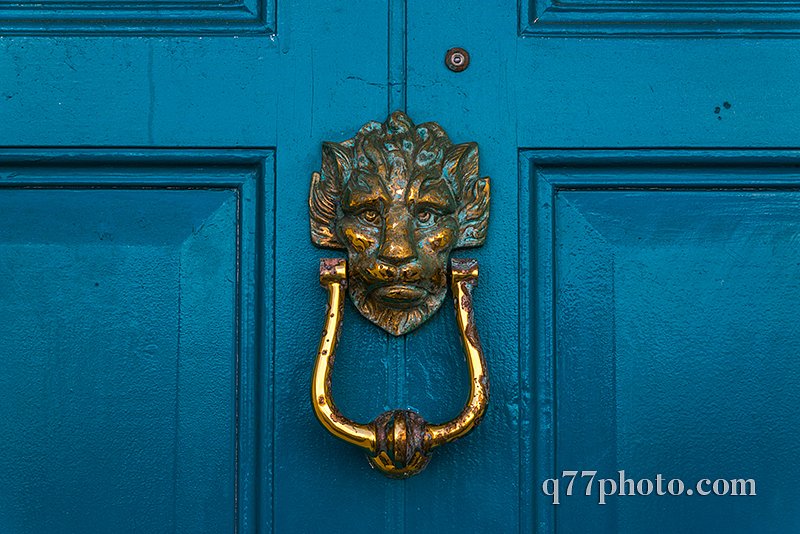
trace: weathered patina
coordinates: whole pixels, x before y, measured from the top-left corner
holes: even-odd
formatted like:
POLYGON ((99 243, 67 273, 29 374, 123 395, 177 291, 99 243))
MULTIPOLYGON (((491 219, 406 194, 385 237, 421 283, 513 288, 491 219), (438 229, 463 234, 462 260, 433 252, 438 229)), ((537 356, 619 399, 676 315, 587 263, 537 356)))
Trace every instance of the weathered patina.
POLYGON ((485 240, 488 221, 490 189, 488 177, 480 177, 477 143, 453 144, 437 123, 414 124, 408 116, 399 111, 392 114, 385 123, 371 122, 362 127, 355 137, 340 143, 323 143, 322 172, 313 174, 309 203, 312 240, 317 246, 347 250, 349 293, 358 310, 371 321, 394 335, 402 335, 416 328, 438 310, 444 300, 447 286, 447 263, 452 249, 480 246, 485 240))

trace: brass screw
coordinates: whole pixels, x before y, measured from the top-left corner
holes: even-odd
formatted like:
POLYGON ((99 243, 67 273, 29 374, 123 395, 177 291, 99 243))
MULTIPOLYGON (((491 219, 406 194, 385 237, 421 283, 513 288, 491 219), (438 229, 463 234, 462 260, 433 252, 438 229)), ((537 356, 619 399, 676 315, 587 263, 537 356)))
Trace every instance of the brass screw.
POLYGON ((446 66, 453 72, 460 72, 465 70, 469 66, 470 60, 469 54, 465 49, 458 47, 447 50, 445 61, 446 66))

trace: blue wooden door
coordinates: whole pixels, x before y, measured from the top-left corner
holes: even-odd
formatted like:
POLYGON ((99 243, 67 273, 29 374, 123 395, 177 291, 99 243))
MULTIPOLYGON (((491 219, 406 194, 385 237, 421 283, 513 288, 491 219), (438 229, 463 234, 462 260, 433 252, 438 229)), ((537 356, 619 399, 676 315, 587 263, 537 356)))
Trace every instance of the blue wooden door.
MULTIPOLYGON (((800 527, 799 450, 800 181, 797 7, 793 2, 522 1, 368 0, 343 3, 285 0, 133 2, 0 3, 0 533, 155 532, 796 532, 800 527), (482 263, 475 308, 492 380, 491 405, 481 426, 468 437, 437 450, 426 471, 406 481, 389 480, 372 470, 359 451, 327 434, 314 418, 307 392, 326 300, 316 275, 321 252, 310 244, 307 199, 311 171, 319 169, 321 141, 350 139, 361 125, 401 108, 417 122, 438 121, 456 142, 478 141, 482 173, 492 177, 492 211, 486 246, 468 253, 482 263), (445 68, 444 52, 455 45, 470 52, 470 67, 458 73, 445 68), (664 490, 640 495, 661 476, 664 490), (731 496, 740 479, 754 485, 731 496)), ((453 310, 445 307, 418 331, 395 338, 366 321, 348 303, 334 377, 337 404, 352 419, 368 421, 387 409, 412 407, 434 421, 447 420, 460 410, 468 387, 453 310)))

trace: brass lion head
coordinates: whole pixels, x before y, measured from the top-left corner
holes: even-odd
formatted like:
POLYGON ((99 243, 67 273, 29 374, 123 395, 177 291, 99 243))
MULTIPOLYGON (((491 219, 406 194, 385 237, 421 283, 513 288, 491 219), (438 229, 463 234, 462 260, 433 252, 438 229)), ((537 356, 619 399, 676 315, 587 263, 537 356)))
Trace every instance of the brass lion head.
POLYGON ((440 126, 433 122, 416 125, 403 113, 397 110, 384 123, 368 122, 353 138, 340 143, 323 143, 321 173, 313 173, 309 202, 312 240, 317 246, 348 250, 348 284, 351 298, 362 315, 393 335, 402 335, 418 327, 440 307, 446 295, 448 259, 453 248, 477 247, 484 243, 488 224, 490 189, 489 178, 479 176, 478 147, 476 143, 453 144, 440 126))

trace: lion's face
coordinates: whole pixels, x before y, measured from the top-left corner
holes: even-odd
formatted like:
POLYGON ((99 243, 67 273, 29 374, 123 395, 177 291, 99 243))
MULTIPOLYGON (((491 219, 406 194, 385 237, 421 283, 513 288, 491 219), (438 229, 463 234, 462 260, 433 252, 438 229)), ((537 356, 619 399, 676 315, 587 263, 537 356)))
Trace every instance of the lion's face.
POLYGON ((457 240, 458 230, 455 195, 448 184, 439 176, 413 175, 405 165, 403 158, 397 158, 388 169, 388 177, 370 173, 360 173, 350 179, 343 193, 341 205, 342 215, 337 224, 337 235, 348 251, 349 281, 352 299, 362 314, 373 319, 379 326, 396 334, 413 329, 439 308, 445 297, 447 280, 446 269, 449 255, 457 240))
POLYGON ((385 124, 373 123, 366 125, 355 139, 339 144, 326 143, 323 149, 323 173, 314 175, 310 200, 313 239, 317 244, 346 249, 348 254, 348 282, 352 300, 362 314, 382 328, 395 335, 407 333, 417 327, 438 309, 446 295, 448 258, 454 247, 480 245, 485 237, 489 187, 488 178, 477 178, 477 145, 452 145, 437 125, 414 126, 406 116, 397 112, 385 124))

